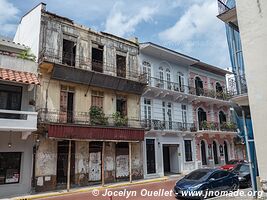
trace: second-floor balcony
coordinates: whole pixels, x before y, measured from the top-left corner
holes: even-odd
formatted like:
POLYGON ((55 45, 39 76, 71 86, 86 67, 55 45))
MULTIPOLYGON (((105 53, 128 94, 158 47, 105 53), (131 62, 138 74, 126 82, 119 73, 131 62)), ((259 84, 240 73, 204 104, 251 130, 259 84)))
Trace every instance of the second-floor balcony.
POLYGON ((200 121, 202 122, 198 122, 197 125, 198 128, 196 129, 199 131, 206 131, 223 132, 237 132, 237 125, 235 123, 231 122, 225 122, 221 123, 210 121, 200 121))
POLYGON ((216 122, 208 121, 189 123, 180 122, 174 121, 167 121, 152 119, 144 119, 143 122, 143 126, 150 130, 168 131, 172 131, 193 132, 237 132, 237 125, 231 122, 225 122, 221 124, 216 122))
POLYGON ((31 132, 37 130, 37 112, 22 111, 14 110, 6 110, 0 109, 0 130, 3 131, 12 131, 27 132, 31 132))
POLYGON ((165 121, 154 119, 144 119, 143 122, 143 126, 147 128, 148 129, 152 130, 167 131, 180 131, 191 132, 195 132, 197 131, 196 127, 194 123, 188 123, 173 121, 165 121))
POLYGON ((51 124, 67 124, 85 126, 107 127, 126 128, 145 128, 142 121, 138 119, 134 118, 130 118, 126 116, 118 115, 119 114, 115 113, 112 115, 93 115, 89 113, 91 112, 74 112, 76 111, 68 112, 63 112, 59 110, 49 110, 44 108, 38 110, 38 123, 51 124))

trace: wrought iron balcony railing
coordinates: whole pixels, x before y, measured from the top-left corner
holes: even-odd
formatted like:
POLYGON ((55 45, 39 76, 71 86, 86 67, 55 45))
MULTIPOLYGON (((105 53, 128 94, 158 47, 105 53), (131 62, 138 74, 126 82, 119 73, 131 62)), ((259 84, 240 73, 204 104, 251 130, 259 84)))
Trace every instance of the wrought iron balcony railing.
POLYGON ((117 118, 113 116, 90 116, 90 112, 65 112, 58 110, 49 110, 44 108, 38 110, 38 123, 48 123, 69 124, 81 125, 90 126, 109 127, 130 128, 145 128, 144 122, 138 119, 131 118, 125 117, 117 118))
POLYGON ((231 96, 235 96, 245 94, 247 94, 247 84, 245 76, 245 74, 241 75, 234 75, 234 76, 229 78, 228 81, 228 89, 231 96))
MULTIPOLYGON (((153 77, 147 77, 148 82, 147 83, 148 85, 159 88, 173 91, 178 92, 199 96, 203 96, 217 99, 224 100, 229 100, 230 98, 230 94, 227 92, 225 88, 221 88, 223 89, 219 91, 215 89, 201 88, 196 88, 192 86, 184 85, 182 85, 177 82, 168 81, 153 77)), ((213 87, 215 86, 211 86, 211 88, 213 87)))
POLYGON ((226 5, 226 0, 217 0, 218 4, 218 10, 219 14, 225 13, 226 12, 231 9, 226 5))
POLYGON ((223 131, 230 132, 237 132, 237 127, 235 123, 231 122, 225 122, 221 123, 221 124, 217 122, 207 121, 201 121, 203 122, 198 122, 197 125, 198 128, 196 129, 199 131, 217 131, 221 132, 219 131, 225 132, 223 131))
POLYGON ((113 63, 103 61, 93 60, 91 58, 77 54, 70 53, 50 48, 44 48, 40 53, 38 61, 40 64, 42 61, 46 61, 59 64, 73 67, 82 69, 96 72, 103 73, 107 75, 115 76, 128 79, 139 82, 146 83, 147 82, 145 73, 141 73, 138 69, 138 65, 136 64, 135 68, 131 69, 130 70, 128 66, 125 66, 125 70, 117 69, 117 66, 113 63))
POLYGON ((186 131, 195 132, 196 130, 195 124, 193 123, 187 123, 172 121, 165 121, 153 119, 144 119, 143 122, 143 126, 148 129, 153 130, 171 131, 186 131))

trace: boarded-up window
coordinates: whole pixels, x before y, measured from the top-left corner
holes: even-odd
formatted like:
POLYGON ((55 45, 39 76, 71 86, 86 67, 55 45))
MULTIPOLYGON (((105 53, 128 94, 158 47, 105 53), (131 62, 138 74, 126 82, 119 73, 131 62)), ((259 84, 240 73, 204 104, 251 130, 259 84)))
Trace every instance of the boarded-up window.
POLYGON ((103 103, 104 97, 104 93, 100 91, 92 91, 91 100, 91 106, 95 106, 100 108, 103 109, 103 103))

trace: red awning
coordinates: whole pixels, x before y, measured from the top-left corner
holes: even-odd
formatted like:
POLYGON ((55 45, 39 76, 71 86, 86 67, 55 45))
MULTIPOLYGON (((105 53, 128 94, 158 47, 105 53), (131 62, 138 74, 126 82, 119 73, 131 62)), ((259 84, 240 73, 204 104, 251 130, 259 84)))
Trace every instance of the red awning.
POLYGON ((40 83, 38 79, 36 74, 32 73, 19 71, 9 69, 1 68, 0 69, 0 80, 11 81, 27 84, 34 84, 39 85, 40 83))
POLYGON ((76 139, 80 139, 101 140, 115 140, 134 141, 143 141, 145 132, 146 131, 139 129, 116 128, 94 127, 85 127, 70 125, 48 125, 48 136, 51 137, 57 138, 76 139))

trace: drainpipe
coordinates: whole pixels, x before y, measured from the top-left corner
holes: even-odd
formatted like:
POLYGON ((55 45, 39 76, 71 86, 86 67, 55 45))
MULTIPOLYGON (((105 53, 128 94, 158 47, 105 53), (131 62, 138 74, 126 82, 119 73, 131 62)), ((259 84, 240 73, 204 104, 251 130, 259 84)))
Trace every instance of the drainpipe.
POLYGON ((130 183, 132 183, 132 144, 133 143, 129 142, 129 175, 130 183))
POLYGON ((251 159, 251 155, 249 143, 248 138, 247 128, 246 123, 245 116, 245 112, 242 108, 242 116, 243 120, 244 132, 245 136, 246 148, 248 157, 248 161, 250 170, 251 180, 253 192, 254 191, 256 190, 255 175, 253 171, 253 167, 251 159))

